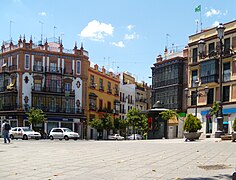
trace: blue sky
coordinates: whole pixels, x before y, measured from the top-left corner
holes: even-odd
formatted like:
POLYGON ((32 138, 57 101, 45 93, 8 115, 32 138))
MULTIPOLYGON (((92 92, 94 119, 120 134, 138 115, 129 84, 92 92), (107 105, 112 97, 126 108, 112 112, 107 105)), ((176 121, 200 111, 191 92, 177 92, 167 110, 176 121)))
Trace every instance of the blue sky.
POLYGON ((200 13, 195 13, 195 8, 201 4, 202 23, 203 29, 215 26, 220 22, 227 22, 235 20, 236 14, 235 8, 236 4, 235 0, 168 0, 164 1, 158 0, 149 0, 145 1, 133 0, 60 0, 0 0, 0 20, 1 24, 0 33, 0 42, 10 39, 10 33, 13 40, 17 41, 20 35, 25 35, 27 40, 32 36, 34 41, 40 40, 42 29, 44 38, 49 38, 54 36, 54 31, 56 37, 61 36, 63 41, 64 48, 69 49, 73 49, 76 40, 79 46, 82 41, 84 47, 89 53, 90 61, 96 63, 100 66, 104 66, 108 69, 111 68, 116 72, 128 71, 134 75, 139 82, 143 80, 150 84, 151 68, 155 62, 157 55, 163 54, 166 45, 170 49, 176 46, 182 49, 188 42, 188 36, 194 34, 197 28, 196 21, 199 21, 200 13))

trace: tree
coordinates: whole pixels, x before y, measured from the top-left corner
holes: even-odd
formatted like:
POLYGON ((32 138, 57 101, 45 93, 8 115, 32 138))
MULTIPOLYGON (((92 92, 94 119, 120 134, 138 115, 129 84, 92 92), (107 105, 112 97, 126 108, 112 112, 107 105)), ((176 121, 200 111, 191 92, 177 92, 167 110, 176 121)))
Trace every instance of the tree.
POLYGON ((110 128, 111 129, 115 128, 114 127, 111 115, 106 113, 102 115, 104 116, 101 118, 103 129, 105 129, 109 135, 110 128))
POLYGON ((130 110, 129 111, 127 114, 127 120, 129 125, 132 126, 133 126, 133 132, 135 135, 135 129, 137 129, 137 130, 142 132, 143 134, 143 132, 148 130, 148 126, 147 117, 143 114, 141 114, 139 109, 134 108, 130 110))
POLYGON ((93 128, 97 129, 97 131, 102 131, 103 129, 103 127, 101 119, 98 119, 97 118, 93 119, 93 120, 89 122, 89 125, 93 128))
POLYGON ((128 125, 128 121, 125 119, 115 118, 114 121, 114 130, 117 132, 119 130, 121 135, 124 135, 126 138, 126 129, 128 125))
POLYGON ((164 110, 166 111, 162 111, 160 114, 162 118, 163 119, 167 121, 172 118, 176 117, 177 119, 178 115, 175 111, 171 110, 164 110))
POLYGON ((36 125, 37 124, 42 123, 46 120, 44 112, 40 109, 37 109, 31 108, 29 112, 26 113, 26 114, 28 118, 29 124, 32 124, 33 128, 33 130, 36 125))
POLYGON ((211 116, 215 115, 216 117, 218 115, 219 107, 219 102, 214 102, 209 112, 211 116))

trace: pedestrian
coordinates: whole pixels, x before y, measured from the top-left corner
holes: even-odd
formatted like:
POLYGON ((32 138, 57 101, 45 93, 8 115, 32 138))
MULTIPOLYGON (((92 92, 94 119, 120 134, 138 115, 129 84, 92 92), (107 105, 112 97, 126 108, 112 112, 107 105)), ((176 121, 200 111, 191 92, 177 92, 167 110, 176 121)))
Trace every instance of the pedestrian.
POLYGON ((2 126, 2 130, 4 138, 4 143, 7 143, 7 139, 10 144, 9 131, 11 128, 10 124, 5 120, 4 119, 2 126))

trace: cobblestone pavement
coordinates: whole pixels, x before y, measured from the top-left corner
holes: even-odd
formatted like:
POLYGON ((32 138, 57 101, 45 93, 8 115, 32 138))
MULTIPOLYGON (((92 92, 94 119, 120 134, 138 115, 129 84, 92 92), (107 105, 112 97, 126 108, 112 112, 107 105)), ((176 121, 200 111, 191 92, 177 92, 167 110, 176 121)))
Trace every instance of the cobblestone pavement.
POLYGON ((20 140, 13 140, 11 144, 3 144, 3 139, 1 139, 0 148, 0 180, 14 179, 21 180, 32 180, 36 179, 45 180, 63 180, 84 179, 88 180, 99 179, 109 180, 114 179, 125 179, 129 180, 136 179, 140 180, 151 179, 181 179, 188 180, 193 179, 197 180, 204 179, 231 179, 232 174, 236 171, 236 143, 229 141, 222 141, 218 139, 211 138, 190 142, 184 142, 184 139, 164 140, 119 141, 87 141, 81 140, 75 141, 71 140, 67 141, 53 140, 30 140, 26 141, 20 140))

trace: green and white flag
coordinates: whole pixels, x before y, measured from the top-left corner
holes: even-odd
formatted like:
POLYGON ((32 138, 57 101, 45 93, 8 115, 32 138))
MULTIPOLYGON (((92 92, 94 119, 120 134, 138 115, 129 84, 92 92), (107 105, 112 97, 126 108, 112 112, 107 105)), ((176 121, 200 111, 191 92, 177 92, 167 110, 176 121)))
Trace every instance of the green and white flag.
POLYGON ((201 10, 201 5, 200 5, 195 8, 195 12, 200 12, 201 10))

